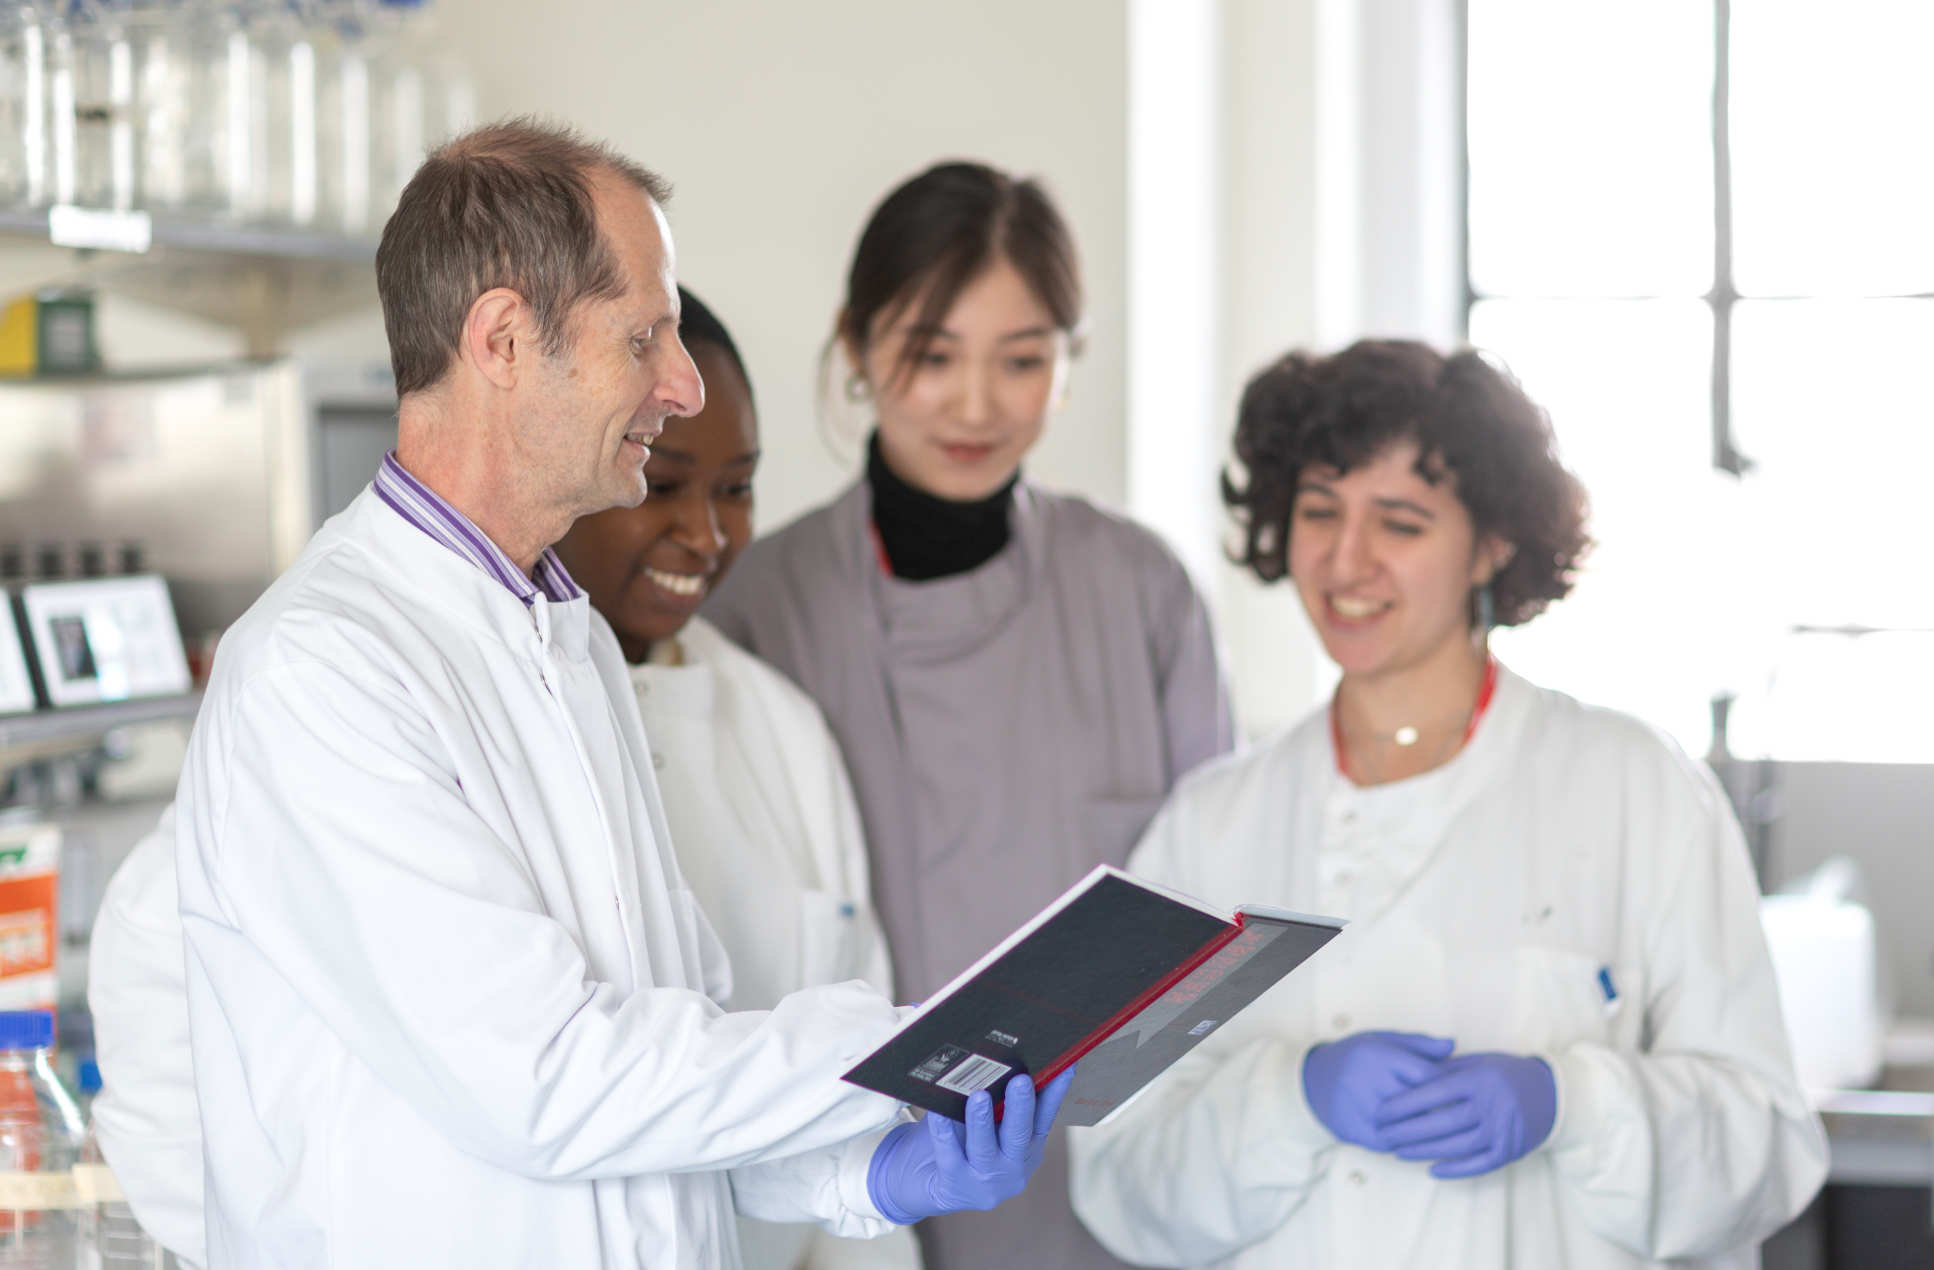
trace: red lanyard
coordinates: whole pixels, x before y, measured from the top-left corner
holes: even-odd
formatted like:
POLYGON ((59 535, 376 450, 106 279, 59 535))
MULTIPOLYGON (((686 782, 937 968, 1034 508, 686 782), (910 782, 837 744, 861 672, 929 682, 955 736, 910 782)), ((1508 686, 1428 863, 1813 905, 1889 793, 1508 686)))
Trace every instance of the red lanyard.
MULTIPOLYGON (((1485 672, 1478 695, 1459 746, 1468 745, 1492 703, 1498 681, 1498 664, 1494 657, 1487 657, 1485 672)), ((1349 774, 1345 761, 1345 751, 1339 718, 1333 697, 1330 714, 1333 751, 1338 771, 1348 780, 1349 774)))

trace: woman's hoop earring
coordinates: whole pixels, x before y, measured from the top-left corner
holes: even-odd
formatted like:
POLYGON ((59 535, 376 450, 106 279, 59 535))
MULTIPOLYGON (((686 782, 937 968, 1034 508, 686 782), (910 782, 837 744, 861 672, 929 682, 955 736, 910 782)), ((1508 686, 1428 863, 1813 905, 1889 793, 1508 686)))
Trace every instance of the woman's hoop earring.
POLYGON ((848 375, 845 381, 844 388, 846 398, 853 402, 865 402, 870 396, 870 386, 865 377, 857 372, 848 375))
POLYGON ((1476 616, 1475 631, 1481 637, 1487 636, 1495 626, 1495 606, 1491 583, 1487 583, 1477 589, 1475 604, 1476 616))

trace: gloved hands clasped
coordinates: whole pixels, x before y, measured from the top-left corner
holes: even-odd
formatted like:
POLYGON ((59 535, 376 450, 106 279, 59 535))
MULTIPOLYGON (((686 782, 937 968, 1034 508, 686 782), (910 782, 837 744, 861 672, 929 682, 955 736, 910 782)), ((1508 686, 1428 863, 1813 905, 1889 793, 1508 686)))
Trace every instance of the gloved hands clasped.
POLYGON ((968 1097, 965 1125, 934 1113, 890 1131, 872 1156, 868 1174, 868 1193, 883 1216, 899 1225, 950 1212, 991 1209, 1021 1192, 1041 1162, 1045 1140, 1075 1074, 1071 1067, 1037 1094, 1032 1078, 1023 1074, 1011 1078, 1006 1088, 1004 1117, 998 1127, 995 1122, 991 1095, 982 1090, 968 1097))
POLYGON ((1473 1177, 1505 1166, 1541 1146, 1553 1128, 1556 1110, 1556 1078, 1543 1059, 1490 1052, 1453 1056, 1454 1040, 1411 1033, 1372 1030, 1313 1047, 1305 1058, 1302 1075, 1305 1097, 1317 1118, 1341 1140, 1408 1160, 1432 1161, 1431 1175, 1445 1179, 1473 1177))

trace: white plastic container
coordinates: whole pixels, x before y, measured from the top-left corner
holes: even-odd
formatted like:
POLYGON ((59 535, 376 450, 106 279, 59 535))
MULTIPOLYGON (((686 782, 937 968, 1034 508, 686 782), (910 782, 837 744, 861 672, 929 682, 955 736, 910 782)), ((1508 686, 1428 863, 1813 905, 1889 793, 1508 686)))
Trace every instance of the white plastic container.
POLYGON ((1761 899, 1761 913, 1798 1076, 1804 1087, 1817 1090, 1868 1088, 1880 1073, 1885 1027, 1876 968, 1875 926, 1871 912, 1863 905, 1843 899, 1807 894, 1777 894, 1761 899))

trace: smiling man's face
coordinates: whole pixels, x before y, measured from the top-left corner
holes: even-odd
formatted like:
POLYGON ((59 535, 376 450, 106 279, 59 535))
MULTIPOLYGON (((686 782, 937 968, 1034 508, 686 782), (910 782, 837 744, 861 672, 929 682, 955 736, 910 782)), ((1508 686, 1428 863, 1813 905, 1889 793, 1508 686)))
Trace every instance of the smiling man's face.
POLYGON ((517 456, 560 509, 579 517, 609 508, 637 506, 648 494, 644 465, 667 417, 696 415, 704 406, 704 389, 697 368, 679 337, 673 245, 663 214, 648 194, 614 175, 601 174, 593 184, 599 224, 624 285, 615 297, 586 299, 568 316, 568 343, 557 356, 543 358, 543 370, 528 386, 517 456))

